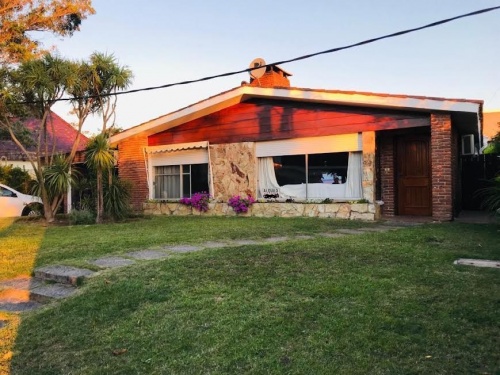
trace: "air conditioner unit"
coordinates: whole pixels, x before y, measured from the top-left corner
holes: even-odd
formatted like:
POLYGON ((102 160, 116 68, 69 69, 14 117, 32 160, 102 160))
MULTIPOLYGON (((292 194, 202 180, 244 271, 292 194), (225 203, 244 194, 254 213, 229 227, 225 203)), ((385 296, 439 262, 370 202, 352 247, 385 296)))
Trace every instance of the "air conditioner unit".
POLYGON ((474 134, 468 134, 462 136, 462 155, 472 155, 475 153, 474 140, 474 134))

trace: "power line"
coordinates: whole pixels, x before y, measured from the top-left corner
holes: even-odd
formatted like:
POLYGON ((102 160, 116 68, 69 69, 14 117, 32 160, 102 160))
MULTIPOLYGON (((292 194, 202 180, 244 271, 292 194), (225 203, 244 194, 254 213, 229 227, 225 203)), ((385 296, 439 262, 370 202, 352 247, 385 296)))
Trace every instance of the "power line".
MULTIPOLYGON (((344 46, 338 47, 285 60, 275 62, 254 68, 249 68, 205 77, 196 79, 183 81, 156 86, 129 90, 101 95, 100 97, 116 95, 122 95, 146 91, 150 91, 165 88, 201 82, 219 78, 231 76, 243 73, 248 73, 254 70, 275 65, 282 65, 293 62, 308 59, 317 56, 325 54, 333 53, 373 43, 382 40, 391 38, 434 27, 464 18, 478 15, 500 9, 500 5, 494 7, 486 8, 449 18, 430 23, 422 26, 404 30, 344 46)), ((74 99, 95 98, 99 97, 98 94, 79 98, 61 98, 56 101, 69 101, 74 99)), ((22 104, 31 104, 35 102, 25 102, 22 104)))

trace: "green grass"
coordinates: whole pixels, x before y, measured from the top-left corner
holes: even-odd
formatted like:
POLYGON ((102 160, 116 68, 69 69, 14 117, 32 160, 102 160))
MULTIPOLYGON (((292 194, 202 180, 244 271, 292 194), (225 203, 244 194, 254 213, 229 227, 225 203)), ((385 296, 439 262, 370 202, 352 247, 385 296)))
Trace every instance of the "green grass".
MULTIPOLYGON (((11 366, 12 374, 343 374, 445 374, 498 373, 500 368, 500 270, 452 265, 456 258, 500 259, 499 232, 496 226, 450 223, 419 226, 386 233, 370 233, 333 239, 321 237, 275 244, 217 249, 173 256, 161 261, 146 262, 124 269, 109 271, 87 282, 77 296, 24 316, 18 329, 11 366)), ((47 229, 37 258, 44 264, 57 260, 79 262, 90 256, 169 244, 327 232, 344 225, 369 225, 313 219, 197 218, 155 218, 126 224, 47 229), (80 244, 84 232, 87 240, 80 244)))

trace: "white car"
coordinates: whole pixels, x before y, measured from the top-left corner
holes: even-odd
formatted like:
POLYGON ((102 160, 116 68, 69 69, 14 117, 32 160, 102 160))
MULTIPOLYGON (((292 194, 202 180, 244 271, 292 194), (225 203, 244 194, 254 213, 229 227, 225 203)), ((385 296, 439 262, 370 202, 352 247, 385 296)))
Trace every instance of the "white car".
POLYGON ((0 217, 36 216, 43 214, 43 208, 41 199, 37 196, 27 195, 19 192, 14 189, 0 183, 0 217))

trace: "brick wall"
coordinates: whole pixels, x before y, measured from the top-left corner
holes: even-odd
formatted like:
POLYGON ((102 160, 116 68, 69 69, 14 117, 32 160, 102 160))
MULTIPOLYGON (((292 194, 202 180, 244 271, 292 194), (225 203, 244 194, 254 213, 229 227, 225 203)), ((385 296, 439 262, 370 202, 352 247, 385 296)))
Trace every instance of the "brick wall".
POLYGON ((380 196, 384 204, 381 208, 381 211, 384 216, 395 216, 395 186, 394 163, 394 141, 393 136, 385 134, 378 137, 378 146, 380 165, 380 182, 381 192, 380 196))
POLYGON ((453 198, 454 194, 453 175, 453 152, 454 146, 452 140, 452 135, 451 118, 449 114, 431 113, 431 149, 432 171, 432 215, 434 220, 441 221, 448 221, 453 219, 453 198))
POLYGON ((134 137, 129 138, 125 141, 119 144, 118 151, 118 163, 119 177, 124 180, 132 183, 133 184, 131 201, 133 209, 137 211, 142 210, 142 205, 149 197, 149 192, 147 184, 147 177, 145 165, 143 148, 147 146, 147 137, 143 135, 139 135, 134 137))
POLYGON ((264 87, 290 87, 290 82, 288 78, 280 70, 276 71, 270 70, 265 73, 264 75, 257 79, 252 79, 249 86, 264 87))

